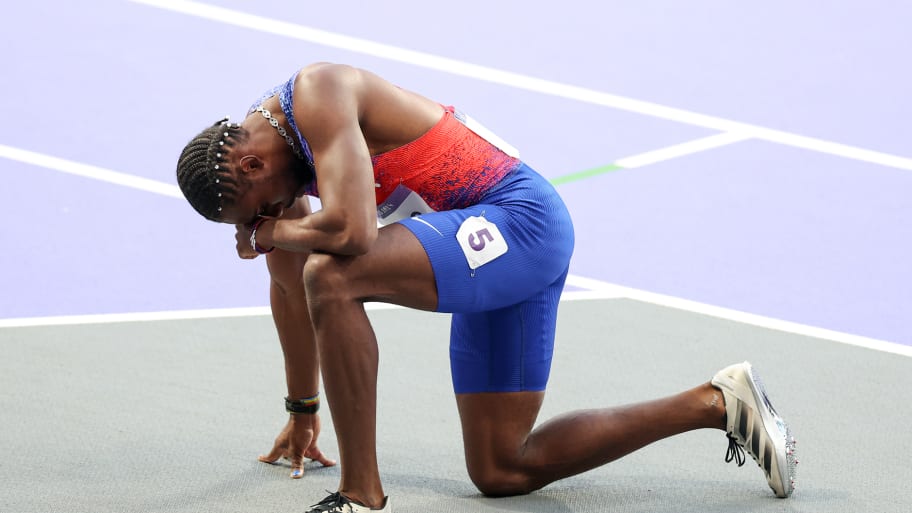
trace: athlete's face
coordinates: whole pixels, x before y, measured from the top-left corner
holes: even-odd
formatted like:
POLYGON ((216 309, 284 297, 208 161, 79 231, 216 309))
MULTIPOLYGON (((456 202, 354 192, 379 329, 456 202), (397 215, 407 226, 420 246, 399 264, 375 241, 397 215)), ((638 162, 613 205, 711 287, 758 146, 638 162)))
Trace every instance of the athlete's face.
POLYGON ((267 166, 256 167, 253 171, 242 171, 240 192, 234 204, 225 207, 219 221, 232 224, 250 224, 260 217, 278 218, 282 216, 294 203, 297 198, 303 196, 305 189, 305 185, 296 172, 290 169, 278 170, 272 169, 267 166))

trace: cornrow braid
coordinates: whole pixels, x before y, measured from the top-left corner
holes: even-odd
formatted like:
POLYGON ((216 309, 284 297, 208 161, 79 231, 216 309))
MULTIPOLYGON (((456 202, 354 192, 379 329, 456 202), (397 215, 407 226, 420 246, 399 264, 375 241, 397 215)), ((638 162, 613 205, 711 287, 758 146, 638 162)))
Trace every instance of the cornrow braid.
POLYGON ((185 197, 195 210, 209 220, 218 221, 221 214, 222 207, 232 205, 237 198, 239 191, 236 175, 227 164, 231 148, 246 138, 246 133, 239 125, 228 123, 227 116, 205 129, 185 146, 179 158, 176 172, 178 184, 185 197))

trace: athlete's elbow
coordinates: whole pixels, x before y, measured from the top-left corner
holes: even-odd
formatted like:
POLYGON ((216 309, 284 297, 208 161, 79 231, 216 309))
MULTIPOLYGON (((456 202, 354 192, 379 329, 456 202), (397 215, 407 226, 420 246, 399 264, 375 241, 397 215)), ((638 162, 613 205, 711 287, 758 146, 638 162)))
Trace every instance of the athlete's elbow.
POLYGON ((324 244, 313 249, 339 255, 356 256, 366 254, 372 247, 378 236, 376 216, 375 211, 355 212, 351 209, 336 209, 324 207, 320 212, 311 216, 312 220, 319 220, 320 229, 326 237, 324 244))

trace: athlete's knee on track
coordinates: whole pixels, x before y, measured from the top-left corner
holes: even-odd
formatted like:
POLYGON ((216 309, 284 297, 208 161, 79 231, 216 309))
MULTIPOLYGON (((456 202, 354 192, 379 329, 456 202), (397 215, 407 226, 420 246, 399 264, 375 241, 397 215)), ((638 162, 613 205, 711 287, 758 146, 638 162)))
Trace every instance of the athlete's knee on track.
POLYGON ((536 474, 534 463, 528 459, 520 437, 505 437, 500 434, 489 433, 486 442, 472 443, 466 446, 466 464, 470 479, 483 494, 493 497, 523 495, 540 488, 535 478, 536 474))
POLYGON ((470 479, 482 494, 493 497, 502 497, 528 494, 536 489, 527 473, 522 471, 519 466, 512 462, 502 461, 498 462, 488 461, 484 463, 468 463, 467 468, 470 479))

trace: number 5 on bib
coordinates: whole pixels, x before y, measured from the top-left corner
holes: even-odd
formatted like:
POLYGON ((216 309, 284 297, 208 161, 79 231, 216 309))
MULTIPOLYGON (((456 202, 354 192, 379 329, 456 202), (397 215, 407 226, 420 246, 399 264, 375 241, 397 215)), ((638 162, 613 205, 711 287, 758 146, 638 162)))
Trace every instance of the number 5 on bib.
POLYGON ((456 235, 458 242, 466 257, 469 267, 474 270, 506 253, 508 249, 507 244, 496 225, 482 217, 468 217, 462 224, 456 235))

